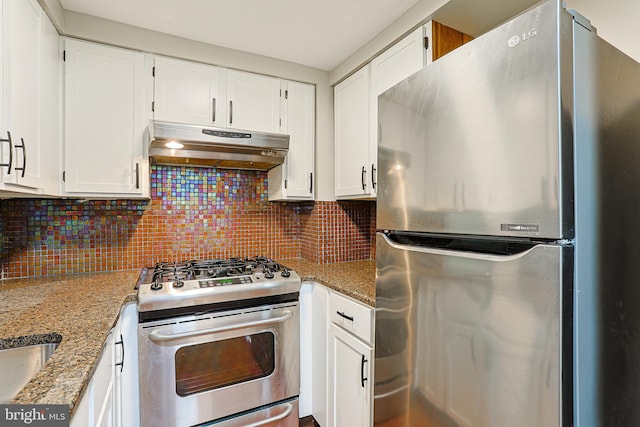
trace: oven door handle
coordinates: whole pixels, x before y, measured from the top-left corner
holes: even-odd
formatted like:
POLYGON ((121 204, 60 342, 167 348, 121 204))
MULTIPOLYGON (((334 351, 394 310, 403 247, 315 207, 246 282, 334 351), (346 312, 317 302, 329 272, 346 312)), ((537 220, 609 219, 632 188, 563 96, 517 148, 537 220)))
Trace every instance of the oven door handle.
POLYGON ((284 405, 287 408, 281 413, 273 417, 254 423, 246 425, 245 427, 258 427, 270 424, 277 421, 287 418, 291 414, 294 406, 288 403, 284 405))
POLYGON ((218 327, 171 334, 164 333, 160 331, 156 330, 149 333, 149 340, 156 342, 163 342, 204 335, 234 330, 267 325, 284 322, 292 317, 293 313, 290 311, 286 311, 284 315, 277 317, 255 321, 235 324, 218 327))

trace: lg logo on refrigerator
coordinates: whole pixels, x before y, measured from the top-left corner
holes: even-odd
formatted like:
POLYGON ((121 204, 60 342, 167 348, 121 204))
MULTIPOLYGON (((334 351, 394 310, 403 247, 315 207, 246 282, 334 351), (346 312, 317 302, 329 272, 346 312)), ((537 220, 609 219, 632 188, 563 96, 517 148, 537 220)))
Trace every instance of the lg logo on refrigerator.
POLYGON ((511 37, 508 41, 508 46, 511 48, 515 47, 521 43, 534 37, 538 34, 535 28, 533 28, 526 32, 521 35, 515 35, 511 37))

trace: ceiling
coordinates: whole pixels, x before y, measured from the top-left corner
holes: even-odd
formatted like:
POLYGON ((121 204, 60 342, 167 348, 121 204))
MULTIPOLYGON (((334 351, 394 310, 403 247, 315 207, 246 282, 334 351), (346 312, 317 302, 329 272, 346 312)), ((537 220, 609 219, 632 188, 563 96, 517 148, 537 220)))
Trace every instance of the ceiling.
POLYGON ((420 0, 231 0, 59 0, 64 9, 212 44, 293 62, 324 70, 330 71, 379 33, 420 0))

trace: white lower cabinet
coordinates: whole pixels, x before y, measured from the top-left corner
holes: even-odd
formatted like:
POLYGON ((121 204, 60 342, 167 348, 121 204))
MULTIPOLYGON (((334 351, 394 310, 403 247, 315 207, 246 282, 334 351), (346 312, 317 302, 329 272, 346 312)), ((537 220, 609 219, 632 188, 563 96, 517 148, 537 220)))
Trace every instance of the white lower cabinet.
POLYGON ((328 426, 341 427, 371 426, 371 415, 372 407, 371 402, 372 360, 373 350, 371 346, 364 343, 337 325, 331 323, 329 335, 330 339, 329 344, 330 353, 329 358, 329 377, 330 389, 329 410, 330 418, 328 426))
POLYGON ((137 342, 137 315, 136 304, 132 302, 125 305, 121 311, 120 317, 115 327, 111 330, 104 349, 100 357, 95 370, 70 422, 70 427, 134 427, 139 425, 138 359, 137 342))
POLYGON ((328 343, 328 418, 327 427, 368 427, 372 425, 373 347, 372 343, 373 321, 373 309, 356 301, 335 292, 331 292, 329 300, 329 318, 331 322, 329 326, 328 343))

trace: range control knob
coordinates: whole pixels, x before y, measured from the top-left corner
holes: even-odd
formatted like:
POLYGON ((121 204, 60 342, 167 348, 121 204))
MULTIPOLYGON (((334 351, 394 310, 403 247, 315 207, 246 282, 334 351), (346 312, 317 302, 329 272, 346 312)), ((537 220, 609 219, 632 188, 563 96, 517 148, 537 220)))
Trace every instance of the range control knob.
POLYGON ((281 276, 287 278, 288 276, 289 278, 291 274, 289 270, 285 268, 284 268, 282 272, 281 271, 281 276))
POLYGON ((274 274, 271 270, 267 269, 264 274, 264 277, 268 279, 270 279, 274 278, 274 274))
POLYGON ((162 284, 162 283, 157 281, 153 283, 152 283, 150 287, 153 291, 161 290, 163 285, 162 284))

